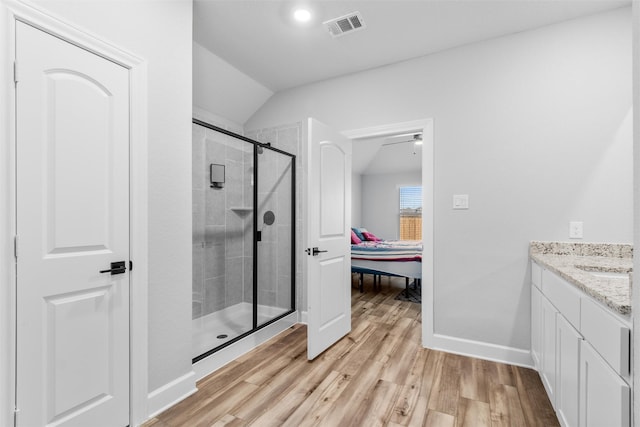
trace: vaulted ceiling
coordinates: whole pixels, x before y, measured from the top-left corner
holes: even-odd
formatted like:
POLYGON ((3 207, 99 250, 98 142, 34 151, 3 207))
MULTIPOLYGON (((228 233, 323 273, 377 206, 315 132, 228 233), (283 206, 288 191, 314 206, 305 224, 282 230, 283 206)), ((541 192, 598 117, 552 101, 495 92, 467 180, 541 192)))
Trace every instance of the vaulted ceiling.
POLYGON ((339 0, 194 0, 194 40, 239 70, 274 92, 306 84, 414 58, 454 47, 539 27, 627 5, 630 1, 605 0, 373 0, 363 1, 339 0), (366 28, 337 38, 332 38, 321 22, 356 11, 361 12, 366 28), (291 16, 294 9, 302 4, 312 12, 312 20, 306 24, 295 23, 291 16))

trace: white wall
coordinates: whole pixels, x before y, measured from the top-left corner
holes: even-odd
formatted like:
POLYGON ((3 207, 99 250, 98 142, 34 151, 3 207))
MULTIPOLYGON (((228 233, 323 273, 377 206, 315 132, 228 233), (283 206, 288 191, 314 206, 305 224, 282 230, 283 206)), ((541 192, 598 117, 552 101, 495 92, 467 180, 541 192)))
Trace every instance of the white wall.
POLYGON ((273 92, 250 77, 235 68, 196 42, 193 42, 193 106, 222 117, 242 125, 268 98, 272 96, 273 92))
MULTIPOLYGON (((10 343, 12 339, 11 320, 14 314, 11 307, 13 274, 12 270, 13 258, 13 216, 9 209, 4 208, 0 210, 0 425, 11 425, 13 421, 13 408, 11 403, 13 390, 11 375, 13 363, 13 357, 10 343)), ((9 166, 9 160, 12 156, 11 144, 12 136, 10 132, 11 126, 10 110, 13 106, 5 100, 11 99, 11 85, 6 82, 12 82, 9 46, 5 41, 11 39, 9 26, 3 24, 0 28, 0 80, 0 123, 0 185, 0 206, 6 207, 13 205, 13 199, 11 186, 12 178, 12 172, 9 166)), ((0 3, 0 22, 8 22, 8 13, 4 5, 0 3)))
POLYGON ((403 186, 422 186, 422 176, 420 170, 402 173, 384 174, 362 175, 362 221, 361 225, 380 238, 388 240, 399 240, 399 188, 403 186))
POLYGON ((192 275, 191 232, 191 131, 192 95, 191 91, 192 1, 186 0, 71 1, 38 0, 39 7, 60 17, 64 20, 146 60, 148 64, 148 166, 149 301, 149 391, 154 391, 191 372, 191 279, 192 275))
MULTIPOLYGON (((634 135, 633 146, 634 175, 633 179, 634 185, 633 197, 634 201, 634 237, 633 241, 635 249, 640 247, 640 108, 636 107, 633 113, 633 131, 634 135)), ((636 0, 633 5, 633 102, 636 106, 640 105, 640 3, 636 0)), ((634 349, 633 353, 634 363, 633 381, 636 386, 640 383, 640 351, 637 350, 638 346, 634 344, 634 349)), ((633 393, 633 420, 640 420, 640 395, 637 391, 633 393)), ((636 315, 633 318, 633 343, 640 343, 640 316, 636 315)), ((640 310, 640 292, 632 292, 632 311, 637 314, 640 310)), ((634 271, 640 271, 640 257, 635 256, 633 267, 634 271)))
POLYGON ((362 175, 358 173, 352 173, 352 209, 351 226, 356 227, 362 225, 362 175))
POLYGON ((584 241, 632 242, 632 230, 631 61, 631 15, 630 7, 450 50, 401 63, 276 93, 247 123, 246 127, 259 128, 312 116, 340 131, 434 117, 435 133, 435 265, 434 269, 435 333, 521 349, 529 349, 528 241, 533 240, 568 240, 568 221, 584 220, 584 241), (453 194, 470 194, 470 210, 456 212, 451 209, 453 194), (346 102, 337 106, 334 101, 338 95, 346 102))

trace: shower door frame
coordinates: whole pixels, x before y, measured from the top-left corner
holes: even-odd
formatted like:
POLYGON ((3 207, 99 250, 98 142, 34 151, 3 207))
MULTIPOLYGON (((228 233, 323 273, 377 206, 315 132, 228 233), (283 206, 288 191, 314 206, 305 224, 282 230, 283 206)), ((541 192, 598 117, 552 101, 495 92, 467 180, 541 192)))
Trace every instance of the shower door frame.
POLYGON ((263 143, 198 119, 192 117, 192 123, 243 141, 253 144, 254 179, 253 200, 253 246, 252 250, 253 260, 252 266, 253 272, 252 282, 253 288, 252 316, 253 316, 251 329, 193 358, 192 363, 198 362, 210 356, 220 350, 266 327, 296 311, 296 155, 287 152, 274 147, 269 143, 263 143), (258 203, 259 168, 257 147, 265 149, 287 156, 291 158, 291 276, 291 306, 289 310, 259 325, 258 324, 258 218, 256 210, 258 203))

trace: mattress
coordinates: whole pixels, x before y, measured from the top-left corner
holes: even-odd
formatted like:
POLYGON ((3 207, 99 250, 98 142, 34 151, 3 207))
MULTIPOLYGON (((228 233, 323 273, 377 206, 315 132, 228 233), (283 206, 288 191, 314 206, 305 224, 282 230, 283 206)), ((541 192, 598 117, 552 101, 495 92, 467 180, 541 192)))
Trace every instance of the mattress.
POLYGON ((365 241, 358 244, 351 245, 351 256, 352 260, 382 261, 401 262, 421 262, 422 258, 422 242, 414 240, 386 240, 377 242, 369 241, 365 241))

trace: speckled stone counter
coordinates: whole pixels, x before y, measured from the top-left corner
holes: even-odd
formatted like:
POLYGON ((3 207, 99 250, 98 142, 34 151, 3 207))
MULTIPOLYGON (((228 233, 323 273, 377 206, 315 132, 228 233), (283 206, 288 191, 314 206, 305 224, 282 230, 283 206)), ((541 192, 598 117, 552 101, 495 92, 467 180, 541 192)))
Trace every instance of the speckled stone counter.
POLYGON ((622 316, 631 317, 631 278, 633 250, 632 245, 624 244, 542 242, 534 241, 530 243, 530 258, 561 277, 595 299, 601 302, 622 316), (602 277, 607 273, 618 273, 620 277, 602 277))

